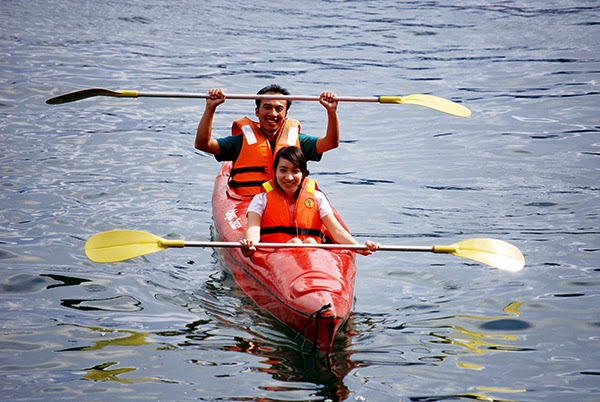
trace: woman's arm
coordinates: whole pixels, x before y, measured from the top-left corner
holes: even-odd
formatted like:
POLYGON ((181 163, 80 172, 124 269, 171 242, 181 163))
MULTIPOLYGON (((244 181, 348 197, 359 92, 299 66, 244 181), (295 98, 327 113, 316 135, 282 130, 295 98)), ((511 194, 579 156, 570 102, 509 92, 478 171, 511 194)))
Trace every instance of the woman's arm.
POLYGON ((247 227, 245 236, 246 237, 239 242, 242 246, 242 253, 245 257, 249 257, 253 255, 256 250, 254 244, 259 242, 260 238, 260 226, 262 218, 258 213, 254 212, 247 212, 247 227))
MULTIPOLYGON (((333 214, 329 214, 322 219, 323 223, 327 229, 330 233, 333 239, 336 243, 343 244, 359 244, 354 238, 341 224, 333 214)), ((368 250, 357 250, 358 253, 365 255, 369 255, 379 248, 379 243, 374 242, 370 241, 366 241, 365 244, 368 248, 368 250)))
POLYGON ((345 244, 359 244, 348 231, 344 228, 333 214, 329 214, 322 219, 323 223, 327 229, 330 233, 333 239, 336 243, 345 244))

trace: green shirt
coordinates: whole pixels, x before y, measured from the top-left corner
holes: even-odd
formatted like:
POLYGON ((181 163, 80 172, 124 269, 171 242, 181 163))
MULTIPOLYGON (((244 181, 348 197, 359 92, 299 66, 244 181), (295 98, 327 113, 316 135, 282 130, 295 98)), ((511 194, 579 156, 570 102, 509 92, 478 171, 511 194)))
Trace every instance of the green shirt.
MULTIPOLYGON (((220 162, 225 161, 236 161, 240 153, 243 142, 243 135, 233 135, 226 137, 217 139, 220 150, 220 154, 215 156, 216 160, 220 162)), ((317 137, 309 136, 303 134, 299 134, 299 138, 300 146, 307 159, 311 161, 320 161, 322 157, 322 154, 317 153, 316 149, 317 137)))

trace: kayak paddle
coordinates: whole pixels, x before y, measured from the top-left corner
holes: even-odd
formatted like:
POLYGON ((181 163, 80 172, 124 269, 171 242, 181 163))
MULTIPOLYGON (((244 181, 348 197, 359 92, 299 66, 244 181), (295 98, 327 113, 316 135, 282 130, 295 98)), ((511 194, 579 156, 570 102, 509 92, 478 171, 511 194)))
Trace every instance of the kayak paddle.
MULTIPOLYGON (((426 107, 460 117, 467 117, 471 115, 471 111, 464 106, 443 98, 432 95, 422 94, 414 94, 405 96, 384 96, 362 97, 338 97, 337 100, 343 102, 371 102, 385 104, 411 104, 426 107)), ((121 97, 135 98, 140 97, 194 98, 208 98, 208 93, 187 93, 165 92, 139 92, 135 90, 112 90, 101 88, 90 88, 76 91, 53 97, 46 101, 47 104, 61 104, 98 96, 121 97)), ((251 100, 259 99, 263 100, 268 99, 288 100, 297 101, 319 101, 320 97, 316 96, 272 95, 256 95, 234 94, 226 94, 226 98, 230 99, 251 100)))
MULTIPOLYGON (((185 247, 238 248, 242 247, 239 242, 185 242, 181 240, 167 240, 147 232, 134 230, 114 230, 96 234, 90 237, 85 244, 85 252, 88 258, 95 262, 117 262, 157 252, 167 248, 181 248, 185 247)), ((518 248, 511 244, 500 240, 483 238, 460 241, 449 246, 417 246, 381 245, 378 250, 385 251, 426 252, 450 254, 482 263, 502 270, 514 272, 521 270, 524 265, 524 257, 518 248)), ((366 245, 340 244, 303 244, 281 243, 256 243, 256 248, 311 248, 357 250, 367 250, 366 245)))

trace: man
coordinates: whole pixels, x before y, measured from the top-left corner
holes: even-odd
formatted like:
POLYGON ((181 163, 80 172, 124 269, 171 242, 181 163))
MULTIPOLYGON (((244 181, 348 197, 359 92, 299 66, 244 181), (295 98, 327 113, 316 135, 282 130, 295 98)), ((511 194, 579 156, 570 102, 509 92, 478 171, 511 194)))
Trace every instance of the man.
MULTIPOLYGON (((262 183, 273 178, 272 163, 274 155, 283 146, 296 145, 302 149, 308 160, 319 161, 323 153, 339 146, 340 138, 336 95, 331 92, 323 92, 319 100, 327 112, 328 122, 325 136, 319 138, 300 134, 300 123, 286 117, 292 101, 274 99, 256 100, 255 116, 258 118, 258 122, 243 118, 233 123, 231 136, 217 139, 212 137, 212 125, 216 107, 225 102, 226 97, 221 89, 210 89, 204 113, 199 123, 194 148, 213 154, 218 161, 234 161, 229 185, 240 195, 252 195, 260 193, 262 183)), ((275 95, 290 95, 287 90, 277 85, 270 85, 258 91, 258 94, 275 95)))

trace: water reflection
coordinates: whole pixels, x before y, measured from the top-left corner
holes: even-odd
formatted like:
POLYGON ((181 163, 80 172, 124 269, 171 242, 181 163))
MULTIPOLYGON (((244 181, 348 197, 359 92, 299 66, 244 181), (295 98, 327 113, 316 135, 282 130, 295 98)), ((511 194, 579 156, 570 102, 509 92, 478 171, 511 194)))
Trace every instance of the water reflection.
POLYGON ((150 350, 173 353, 170 358, 180 359, 199 366, 241 366, 243 371, 248 369, 265 374, 282 383, 276 386, 264 386, 265 390, 280 395, 292 392, 300 387, 305 388, 308 384, 314 395, 333 401, 341 401, 348 398, 349 390, 343 380, 356 365, 352 360, 349 345, 355 329, 351 318, 334 345, 334 351, 327 357, 303 352, 302 342, 293 338, 268 317, 258 317, 251 318, 254 323, 251 329, 244 331, 236 331, 234 327, 230 333, 225 332, 222 325, 235 327, 234 323, 221 322, 217 326, 212 320, 201 320, 189 323, 183 328, 174 330, 154 331, 117 330, 101 327, 65 325, 70 330, 84 331, 88 334, 72 333, 66 337, 75 339, 92 338, 93 340, 84 345, 55 350, 60 353, 71 352, 93 353, 85 358, 100 359, 98 363, 84 369, 83 379, 95 381, 106 381, 131 384, 157 381, 171 383, 177 381, 156 377, 128 377, 128 375, 144 368, 124 363, 140 353, 149 358, 148 350, 137 352, 138 348, 150 347, 150 350), (214 348, 233 354, 229 359, 220 358, 213 360, 198 358, 189 359, 190 351, 214 348), (259 357, 258 364, 249 363, 234 354, 246 354, 259 357), (118 356, 118 359, 105 360, 107 356, 118 356), (179 355, 177 351, 188 351, 179 355))
POLYGON ((34 274, 24 273, 11 276, 4 279, 0 284, 0 294, 17 294, 37 292, 43 289, 50 289, 63 286, 77 286, 86 282, 92 282, 88 279, 54 274, 34 274), (61 283, 53 283, 46 278, 48 278, 61 283))
MULTIPOLYGON (((256 370, 270 375, 277 380, 292 383, 311 383, 318 386, 315 395, 326 398, 332 401, 343 401, 349 396, 349 390, 343 380, 356 365, 351 358, 352 353, 348 348, 350 339, 347 335, 352 331, 353 323, 349 321, 341 337, 337 337, 334 350, 329 356, 323 356, 318 354, 302 352, 302 348, 292 347, 275 347, 252 340, 241 338, 235 338, 235 345, 226 348, 227 350, 247 353, 262 357, 261 363, 267 367, 257 367, 256 370)), ((284 391, 294 389, 293 385, 288 386, 282 385, 270 391, 284 391)))
MULTIPOLYGON (((65 352, 82 352, 99 351, 104 350, 110 347, 131 349, 133 347, 137 347, 154 343, 147 340, 149 334, 145 332, 141 332, 125 330, 111 330, 106 328, 66 325, 70 332, 72 329, 89 331, 94 335, 104 338, 110 338, 97 340, 88 345, 55 350, 60 353, 65 352)), ((81 378, 96 381, 110 381, 131 384, 152 381, 163 381, 162 379, 152 378, 122 378, 119 376, 138 370, 138 368, 132 367, 115 368, 109 369, 110 367, 120 364, 116 361, 98 363, 92 367, 83 369, 86 373, 81 378)), ((101 358, 101 355, 94 355, 94 358, 101 358)), ((72 337, 72 334, 67 337, 72 337)))
POLYGON ((49 285, 45 289, 50 289, 58 287, 67 286, 77 286, 83 283, 87 282, 91 282, 91 280, 83 278, 73 277, 63 275, 53 274, 41 274, 40 277, 48 277, 60 283, 49 285))
MULTIPOLYGON (((446 395, 424 396, 414 396, 409 398, 410 401, 427 402, 444 401, 467 400, 476 400, 492 402, 516 402, 521 399, 503 399, 492 397, 491 395, 478 392, 475 393, 466 393, 451 395, 453 394, 446 395)), ((520 393, 525 392, 525 390, 519 389, 493 388, 480 387, 483 390, 500 393, 520 393)))
MULTIPOLYGON (((253 370, 268 374, 274 379, 292 384, 279 386, 269 391, 283 392, 293 390, 296 383, 309 383, 315 385, 315 394, 334 401, 342 401, 348 397, 349 391, 343 380, 356 365, 351 358, 352 352, 349 346, 356 331, 354 317, 350 317, 336 338, 332 352, 327 356, 317 353, 310 353, 311 345, 307 345, 305 340, 258 307, 239 289, 230 275, 221 270, 220 273, 211 275, 207 285, 208 292, 198 296, 202 307, 210 312, 211 317, 221 324, 235 328, 243 327, 246 333, 240 336, 225 339, 221 349, 226 351, 247 353, 261 358, 260 363, 265 366, 254 367, 253 370)), ((187 336, 186 347, 196 342, 205 341, 212 335, 205 328, 187 336)), ((197 364, 206 364, 206 362, 197 362, 197 364)))
MULTIPOLYGON (((345 336, 337 339, 334 352, 327 358, 302 352, 299 348, 282 346, 256 338, 235 337, 229 345, 222 346, 222 350, 237 353, 245 353, 260 357, 260 365, 254 366, 251 370, 267 374, 274 379, 283 382, 275 386, 262 386, 264 390, 278 394, 289 392, 299 389, 301 383, 315 384, 314 396, 334 401, 343 401, 349 397, 350 391, 343 379, 358 365, 352 359, 350 344, 351 337, 355 326, 351 320, 345 331, 345 336)), ((114 336, 113 338, 98 340, 89 345, 60 350, 56 352, 79 352, 98 351, 113 347, 130 349, 150 345, 156 345, 155 350, 175 350, 192 346, 188 340, 193 339, 196 346, 200 339, 192 334, 200 323, 191 323, 186 330, 154 333, 123 330, 114 330, 98 327, 81 327, 103 337, 114 336), (175 342, 184 332, 188 341, 169 343, 151 341, 148 337, 157 336, 172 338, 175 342)), ((82 378, 87 380, 128 384, 135 384, 151 382, 178 383, 176 381, 158 377, 139 377, 123 378, 127 375, 141 369, 137 367, 118 367, 121 362, 112 360, 102 362, 85 369, 82 378)), ((412 401, 438 401, 462 399, 469 399, 487 401, 511 401, 512 399, 495 398, 492 394, 525 393, 524 389, 518 389, 481 386, 474 392, 456 394, 407 397, 412 401)), ((457 336, 443 336, 444 342, 459 345, 474 353, 483 353, 495 344, 482 334, 456 326, 447 326, 470 338, 470 342, 458 340, 457 336)), ((207 365, 206 361, 191 359, 190 364, 207 365)), ((513 341, 516 337, 501 333, 500 338, 513 341)), ((463 316, 475 319, 487 319, 479 316, 463 316)), ((223 365, 221 361, 214 365, 223 365)), ((470 368, 467 364, 462 368, 470 368)))
POLYGON ((87 311, 97 310, 108 311, 132 312, 142 310, 141 302, 131 296, 118 296, 102 299, 66 299, 62 300, 61 304, 66 307, 87 311))
MULTIPOLYGON (((522 338, 514 332, 528 329, 533 326, 525 321, 513 318, 508 318, 504 315, 500 316, 455 315, 453 316, 436 318, 417 321, 406 324, 406 327, 415 328, 422 327, 434 329, 429 334, 434 338, 426 342, 430 344, 451 345, 459 347, 455 349, 442 349, 443 355, 439 356, 440 362, 452 355, 480 355, 489 353, 506 352, 533 351, 535 349, 507 344, 517 342, 522 338), (466 321, 483 321, 483 324, 478 325, 479 329, 467 328, 463 325, 454 324, 458 322, 466 321), (451 322, 451 324, 443 324, 443 322, 451 322), (486 331, 495 331, 492 334, 486 331), (497 332, 499 331, 511 331, 509 332, 497 332)), ((509 315, 519 315, 522 302, 512 302, 502 310, 509 315)), ((486 366, 463 362, 456 362, 460 367, 471 369, 482 369, 486 366)))
MULTIPOLYGON (((429 343, 436 344, 453 345, 461 347, 457 350, 452 350, 444 349, 442 352, 448 356, 458 354, 483 354, 495 352, 526 351, 530 351, 534 349, 508 345, 503 344, 496 341, 517 341, 520 337, 510 334, 488 334, 474 330, 470 330, 458 325, 442 325, 434 327, 438 329, 452 329, 453 333, 447 334, 436 331, 430 333, 435 339, 428 341, 429 343)), ((472 316, 468 318, 479 319, 482 317, 474 317, 472 316)), ((454 319, 459 317, 451 317, 448 319, 454 319)), ((463 365, 465 368, 469 365, 463 365)))
POLYGON ((109 369, 111 367, 118 364, 118 362, 107 362, 85 369, 88 373, 82 376, 85 379, 95 381, 108 381, 129 384, 136 384, 150 382, 156 382, 176 384, 178 382, 162 378, 152 377, 123 378, 119 377, 123 374, 126 374, 137 370, 137 368, 126 367, 109 369))
POLYGON ((58 352, 101 350, 110 347, 134 347, 151 344, 155 343, 147 341, 148 333, 146 332, 140 332, 128 330, 113 330, 97 327, 81 327, 89 330, 95 333, 99 333, 102 338, 108 334, 117 334, 115 335, 127 334, 123 337, 117 337, 95 341, 92 345, 76 347, 58 350, 58 352))
MULTIPOLYGON (((464 370, 481 371, 487 367, 479 361, 469 361, 467 357, 502 352, 518 352, 534 350, 519 346, 520 333, 534 327, 528 322, 520 319, 522 302, 511 303, 502 309, 504 314, 491 316, 462 314, 431 318, 441 312, 437 304, 417 304, 410 307, 420 314, 405 314, 404 318, 415 318, 425 313, 430 318, 407 322, 395 328, 405 332, 419 328, 423 329, 419 348, 410 343, 397 347, 386 348, 382 353, 367 350, 361 343, 353 344, 356 334, 362 337, 381 332, 382 328, 392 329, 385 322, 390 317, 369 314, 358 318, 368 327, 357 332, 354 315, 350 320, 342 335, 336 342, 334 352, 326 358, 305 353, 307 349, 288 330, 257 307, 239 291, 230 277, 220 271, 210 276, 201 289, 169 296, 170 304, 186 307, 197 316, 202 315, 207 318, 188 322, 173 329, 143 330, 114 329, 92 326, 75 326, 88 331, 88 335, 74 334, 69 339, 93 339, 83 345, 64 348, 55 352, 104 353, 88 355, 97 362, 84 370, 81 379, 121 383, 176 382, 158 377, 128 377, 145 366, 120 361, 136 354, 151 355, 159 351, 173 351, 171 358, 179 359, 195 350, 219 350, 235 354, 228 358, 220 356, 186 359, 182 360, 200 366, 237 366, 267 375, 280 382, 275 386, 265 386, 264 390, 280 395, 288 395, 300 388, 309 388, 314 395, 334 401, 347 399, 352 394, 344 380, 353 369, 381 366, 416 367, 439 366, 445 361, 455 358, 454 364, 464 370), (258 363, 250 363, 235 353, 251 355, 259 358, 258 363), (371 355, 376 359, 364 359, 363 355, 371 355), (188 351, 179 356, 176 351, 188 351)), ((84 284, 86 290, 96 291, 97 285, 103 293, 107 288, 96 284, 95 280, 56 274, 30 275, 19 274, 4 282, 3 291, 35 291, 84 284)), ((88 313, 99 312, 123 313, 131 317, 131 312, 143 310, 142 302, 130 294, 112 297, 60 299, 62 306, 88 313)), ((454 395, 414 396, 410 400, 476 399, 481 400, 498 400, 488 394, 520 391, 503 388, 476 387, 478 391, 454 395)), ((173 316, 154 317, 146 322, 173 321, 173 316)), ((155 289, 159 286, 148 279, 145 284, 155 289)), ((167 300, 158 293, 155 300, 167 300)))
POLYGON ((131 372, 136 370, 136 368, 122 368, 109 370, 108 368, 119 363, 115 362, 107 362, 87 369, 85 370, 89 372, 83 376, 83 378, 95 381, 112 381, 131 384, 143 382, 149 380, 143 378, 127 379, 123 379, 119 377, 119 375, 131 372))
MULTIPOLYGON (((219 347, 222 351, 248 354, 260 358, 259 363, 252 366, 250 370, 270 375, 273 379, 283 382, 276 387, 269 387, 268 390, 279 395, 292 394, 300 388, 309 387, 312 394, 334 401, 347 399, 349 391, 343 380, 356 365, 351 358, 353 352, 349 346, 357 332, 352 315, 334 342, 332 353, 328 356, 310 353, 311 346, 295 333, 261 309, 245 294, 237 286, 231 277, 223 271, 211 275, 203 291, 195 291, 201 309, 207 312, 212 320, 211 324, 200 327, 185 335, 186 340, 177 346, 188 348, 219 347)), ((219 360, 211 361, 197 359, 194 363, 201 365, 220 365, 219 360)))

